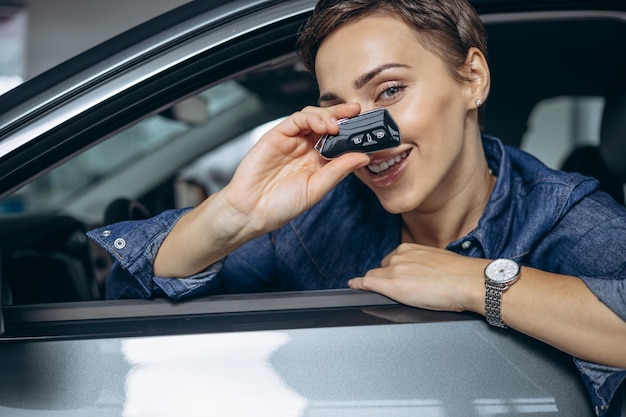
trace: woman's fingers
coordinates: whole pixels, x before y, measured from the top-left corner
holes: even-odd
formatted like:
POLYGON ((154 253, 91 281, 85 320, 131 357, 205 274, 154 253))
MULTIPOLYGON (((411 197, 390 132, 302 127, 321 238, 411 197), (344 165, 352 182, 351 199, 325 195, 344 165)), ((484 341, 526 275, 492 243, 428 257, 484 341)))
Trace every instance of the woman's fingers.
POLYGON ((349 153, 332 160, 324 165, 321 169, 311 176, 311 180, 309 184, 312 200, 319 200, 343 179, 356 169, 366 166, 370 161, 369 155, 358 153, 349 153))
POLYGON ((435 310, 462 311, 472 304, 477 296, 484 293, 484 282, 483 271, 487 260, 462 256, 446 250, 413 244, 402 244, 383 259, 381 267, 370 270, 362 277, 357 277, 349 281, 349 288, 377 292, 408 305, 435 310))
POLYGON ((359 104, 341 104, 330 108, 308 107, 291 115, 262 136, 241 162, 231 181, 224 190, 227 200, 232 206, 256 221, 269 231, 289 221, 316 203, 338 183, 354 170, 369 163, 369 156, 362 154, 347 154, 330 161, 324 160, 314 148, 314 144, 321 135, 338 133, 337 119, 356 115, 360 109, 359 104))
POLYGON ((325 134, 329 134, 333 135, 339 132, 338 120, 355 116, 359 113, 360 105, 356 103, 348 103, 326 108, 308 106, 298 112, 294 113, 276 126, 270 133, 274 133, 288 137, 304 137, 308 136, 312 133, 318 137, 325 134))

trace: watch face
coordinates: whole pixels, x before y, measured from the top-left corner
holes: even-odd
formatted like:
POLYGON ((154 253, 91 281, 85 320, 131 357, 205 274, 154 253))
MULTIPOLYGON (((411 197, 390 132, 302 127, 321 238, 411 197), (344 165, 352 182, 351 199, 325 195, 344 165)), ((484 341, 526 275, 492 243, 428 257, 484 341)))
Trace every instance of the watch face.
POLYGON ((485 276, 494 283, 501 284, 506 284, 515 280, 519 274, 520 268, 516 262, 509 259, 496 259, 487 265, 485 272, 485 276))

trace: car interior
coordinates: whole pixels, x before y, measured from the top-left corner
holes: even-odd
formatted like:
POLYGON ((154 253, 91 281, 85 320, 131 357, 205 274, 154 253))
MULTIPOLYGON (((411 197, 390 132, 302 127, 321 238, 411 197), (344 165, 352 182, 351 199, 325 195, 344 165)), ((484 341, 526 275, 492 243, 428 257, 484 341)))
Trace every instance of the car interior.
MULTIPOLYGON (((87 240, 84 233, 91 228, 117 221, 145 218, 170 208, 195 205, 227 183, 241 157, 270 123, 317 100, 315 82, 302 68, 295 54, 276 57, 262 65, 198 92, 193 98, 185 97, 166 110, 147 115, 132 126, 48 172, 0 202, 0 247, 3 304, 8 305, 100 300, 111 263, 110 256, 87 240)), ((568 19, 560 18, 512 22, 487 17, 485 21, 489 36, 489 60, 492 72, 491 94, 486 104, 484 132, 501 138, 506 144, 524 148, 546 162, 552 157, 554 167, 598 177, 602 187, 620 203, 625 205, 626 156, 626 22, 606 17, 568 19), (531 125, 533 116, 540 107, 556 99, 561 104, 549 127, 531 125), (582 103, 592 98, 591 111, 599 119, 588 122, 598 137, 588 137, 576 126, 582 103), (541 145, 538 149, 527 146, 530 135, 541 145), (550 148, 542 155, 544 145, 557 143, 557 151, 550 148)))
POLYGON ((605 95, 600 130, 599 145, 585 145, 576 147, 566 159, 560 168, 566 171, 575 172, 594 177, 600 181, 600 188, 612 196, 615 200, 624 204, 625 199, 626 170, 625 166, 626 156, 626 77, 622 75, 626 73, 626 68, 610 84, 605 95))

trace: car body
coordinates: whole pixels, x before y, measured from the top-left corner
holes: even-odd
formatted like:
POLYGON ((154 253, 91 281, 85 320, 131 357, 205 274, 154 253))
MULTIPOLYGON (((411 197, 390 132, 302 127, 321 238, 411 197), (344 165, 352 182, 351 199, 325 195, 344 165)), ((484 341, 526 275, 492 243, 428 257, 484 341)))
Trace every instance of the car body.
MULTIPOLYGON (((270 124, 317 99, 315 85, 294 54, 296 34, 314 6, 314 0, 255 0, 251 1, 194 1, 137 27, 41 75, 0 97, 0 257, 2 288, 0 352, 0 415, 5 416, 292 416, 384 416, 595 415, 587 394, 569 355, 514 331, 489 328, 482 317, 467 313, 432 312, 403 306, 376 294, 341 289, 319 291, 226 295, 176 302, 165 300, 102 300, 102 287, 112 260, 85 238, 84 231, 111 221, 145 217, 176 206, 193 205, 225 183, 243 153, 270 124)), ((475 0, 488 31, 493 84, 484 122, 486 131, 520 147, 536 104, 563 96, 586 99, 602 97, 610 81, 626 66, 626 8, 622 1, 559 1, 475 0)), ((566 152, 578 145, 568 137, 566 152)))

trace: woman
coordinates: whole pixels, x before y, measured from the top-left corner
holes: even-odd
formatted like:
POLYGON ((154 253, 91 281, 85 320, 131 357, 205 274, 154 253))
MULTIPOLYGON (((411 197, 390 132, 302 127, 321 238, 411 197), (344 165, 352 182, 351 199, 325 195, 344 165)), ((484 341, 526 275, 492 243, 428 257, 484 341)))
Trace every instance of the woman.
POLYGON ((123 223, 90 233, 120 260, 111 274, 107 290, 109 297, 149 297, 163 293, 176 298, 195 294, 346 287, 379 292, 407 305, 436 310, 470 311, 485 315, 491 325, 509 326, 572 354, 585 374, 597 409, 606 409, 626 371, 626 321, 625 290, 626 212, 597 190, 597 182, 581 176, 552 171, 519 150, 504 148, 499 140, 480 134, 479 112, 489 93, 490 81, 484 30, 475 12, 465 0, 327 0, 321 0, 301 36, 303 62, 316 77, 320 90, 319 107, 308 107, 288 117, 260 139, 243 160, 229 185, 193 210, 168 212, 141 223, 123 223), (402 133, 402 145, 372 154, 349 153, 327 162, 312 147, 321 135, 338 133, 337 120, 383 106, 392 114, 402 133), (612 245, 602 244, 602 253, 591 254, 611 235, 612 245))

